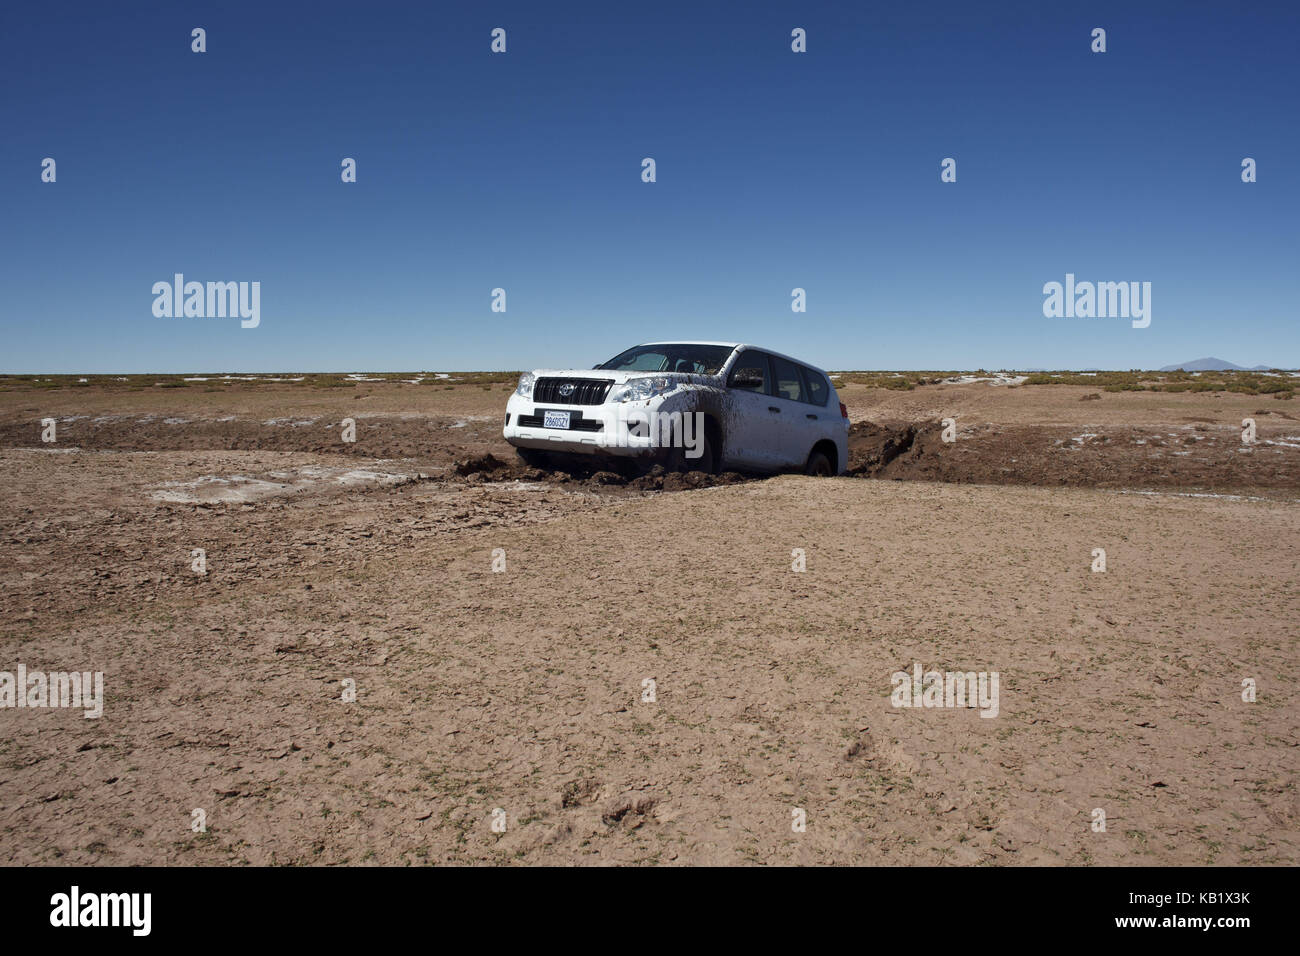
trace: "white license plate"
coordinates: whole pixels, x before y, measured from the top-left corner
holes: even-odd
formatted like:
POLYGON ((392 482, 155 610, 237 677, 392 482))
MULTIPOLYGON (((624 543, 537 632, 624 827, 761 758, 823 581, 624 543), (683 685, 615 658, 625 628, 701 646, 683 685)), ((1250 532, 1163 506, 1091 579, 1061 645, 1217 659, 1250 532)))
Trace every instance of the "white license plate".
POLYGON ((569 429, 570 425, 570 417, 571 413, 567 411, 551 411, 549 410, 544 412, 543 427, 547 428, 562 429, 569 429))

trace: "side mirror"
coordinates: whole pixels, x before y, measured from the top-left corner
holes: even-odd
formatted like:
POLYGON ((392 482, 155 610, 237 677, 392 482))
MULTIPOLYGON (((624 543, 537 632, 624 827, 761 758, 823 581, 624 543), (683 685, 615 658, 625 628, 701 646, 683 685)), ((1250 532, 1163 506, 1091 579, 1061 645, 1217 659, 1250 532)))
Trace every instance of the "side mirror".
POLYGON ((760 370, 756 368, 742 368, 735 371, 731 378, 730 387, 744 389, 761 389, 764 385, 764 379, 760 370))

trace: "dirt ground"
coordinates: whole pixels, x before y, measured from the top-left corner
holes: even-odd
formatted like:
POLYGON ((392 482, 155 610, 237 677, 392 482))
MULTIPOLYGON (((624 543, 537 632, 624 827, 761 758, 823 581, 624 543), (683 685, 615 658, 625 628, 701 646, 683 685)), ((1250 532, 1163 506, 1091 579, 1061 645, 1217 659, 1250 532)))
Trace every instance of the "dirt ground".
POLYGON ((842 393, 854 422, 849 477, 654 476, 633 481, 595 468, 557 476, 516 465, 499 433, 508 386, 364 384, 342 389, 252 383, 218 387, 0 391, 1 669, 103 671, 106 703, 98 720, 71 709, 0 709, 0 860, 13 864, 837 863, 842 864, 1295 864, 1300 861, 1300 710, 1295 697, 1300 609, 1300 404, 1232 393, 1095 392, 1075 386, 928 385, 906 393, 848 385, 842 393), (891 674, 921 669, 999 674, 999 710, 892 707, 891 674), (1241 419, 1255 418, 1259 443, 1241 443, 1241 419), (340 442, 341 419, 356 421, 357 442, 340 442), (942 442, 940 419, 956 419, 957 441, 942 442), (58 441, 41 442, 42 419, 53 417, 58 441), (205 551, 206 575, 191 570, 193 549, 205 551), (1106 550, 1106 572, 1093 572, 1094 549, 1106 550))

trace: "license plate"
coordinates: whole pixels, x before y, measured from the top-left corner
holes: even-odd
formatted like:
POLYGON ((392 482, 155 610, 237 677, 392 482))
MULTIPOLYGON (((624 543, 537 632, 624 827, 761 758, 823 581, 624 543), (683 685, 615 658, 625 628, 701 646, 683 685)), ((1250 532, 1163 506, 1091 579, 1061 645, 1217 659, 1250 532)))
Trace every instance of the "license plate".
POLYGON ((562 429, 569 429, 570 425, 570 417, 571 413, 567 411, 551 411, 549 410, 544 412, 543 427, 547 428, 562 429))

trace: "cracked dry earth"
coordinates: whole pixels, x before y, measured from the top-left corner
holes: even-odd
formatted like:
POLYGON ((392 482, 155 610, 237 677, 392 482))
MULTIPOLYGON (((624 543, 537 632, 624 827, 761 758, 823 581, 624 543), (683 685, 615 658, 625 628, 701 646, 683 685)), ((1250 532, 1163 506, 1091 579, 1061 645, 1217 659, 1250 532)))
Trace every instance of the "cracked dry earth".
MULTIPOLYGON (((1197 497, 1165 491, 785 477, 668 493, 567 482, 457 475, 450 458, 501 450, 492 412, 505 393, 474 390, 427 398, 409 436, 339 449, 241 429, 244 417, 339 420, 337 396, 5 396, 0 431, 3 670, 103 670, 106 702, 97 721, 70 710, 0 710, 0 859, 13 864, 841 863, 880 864, 1292 864, 1300 862, 1297 548, 1300 511, 1271 481, 1260 495, 1197 497), (131 442, 129 430, 98 439, 88 428, 52 449, 18 437, 34 404, 59 401, 58 415, 146 414, 164 398, 175 417, 212 423, 243 403, 229 435, 131 442), (1000 672, 999 716, 986 720, 974 709, 893 709, 889 676, 918 662, 926 669, 1000 672), (207 576, 190 571, 192 548, 206 550, 207 576), (1091 573, 1092 549, 1106 548, 1107 573, 1091 573), (792 807, 807 811, 807 832, 792 832, 792 807), (192 810, 206 811, 207 833, 190 831, 192 810), (1257 701, 1242 701, 1243 679, 1257 681, 1257 701), (806 551, 807 571, 791 571, 794 548, 806 551), (1106 811, 1106 833, 1092 831, 1095 807, 1106 811), (493 550, 505 549, 506 571, 492 572, 493 550), (342 701, 343 680, 355 682, 356 702, 342 701)), ((906 418, 891 402, 954 398, 857 394, 858 417, 906 418)), ((1013 399, 970 388, 959 397, 968 421, 1013 399)), ((1165 419, 1128 406, 1112 415, 1115 428, 1165 419)), ((376 387, 370 401, 392 416, 403 399, 376 387)), ((1063 389, 1015 396, 1046 402, 1063 389)))

